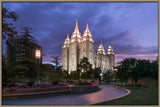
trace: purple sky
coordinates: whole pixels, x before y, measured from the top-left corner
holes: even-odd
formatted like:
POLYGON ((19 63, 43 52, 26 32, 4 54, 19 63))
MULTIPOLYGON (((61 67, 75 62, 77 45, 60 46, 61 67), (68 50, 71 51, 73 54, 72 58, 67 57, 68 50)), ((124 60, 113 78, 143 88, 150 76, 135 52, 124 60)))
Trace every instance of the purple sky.
POLYGON ((70 37, 74 30, 75 24, 76 23, 75 19, 78 19, 78 26, 81 34, 85 31, 86 23, 88 22, 90 30, 92 34, 95 41, 95 51, 97 51, 101 39, 106 52, 110 41, 116 56, 116 63, 123 59, 127 57, 133 57, 137 58, 155 60, 158 54, 158 2, 139 2, 135 3, 129 2, 127 3, 123 2, 119 2, 87 3, 72 3, 74 2, 66 3, 56 3, 52 2, 46 3, 42 3, 34 2, 36 3, 12 2, 6 2, 1 4, 7 8, 11 11, 15 11, 18 15, 18 21, 14 23, 17 29, 21 29, 23 27, 29 27, 33 28, 32 33, 39 41, 39 43, 43 48, 43 53, 46 54, 43 58, 43 63, 50 63, 52 59, 50 56, 61 56, 62 46, 68 32, 70 37))

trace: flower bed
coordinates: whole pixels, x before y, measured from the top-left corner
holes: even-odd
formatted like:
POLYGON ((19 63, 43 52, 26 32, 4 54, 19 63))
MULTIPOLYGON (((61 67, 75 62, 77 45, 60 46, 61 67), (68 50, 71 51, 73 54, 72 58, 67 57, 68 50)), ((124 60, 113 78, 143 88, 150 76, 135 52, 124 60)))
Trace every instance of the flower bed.
POLYGON ((16 90, 27 90, 25 89, 29 90, 27 89, 32 90, 34 88, 38 88, 36 89, 41 88, 55 87, 57 87, 61 86, 59 87, 64 86, 68 86, 68 84, 66 83, 60 83, 56 85, 53 85, 49 83, 44 83, 42 84, 41 84, 37 86, 29 86, 22 84, 20 84, 15 87, 5 88, 3 89, 3 93, 6 92, 16 92, 16 90))
POLYGON ((12 99, 23 98, 38 97, 43 95, 47 96, 48 95, 52 95, 67 94, 71 93, 74 94, 85 93, 97 91, 99 90, 99 85, 96 83, 91 83, 91 85, 87 85, 85 84, 84 86, 84 84, 73 86, 75 85, 69 85, 65 83, 59 83, 58 85, 54 85, 50 84, 46 83, 48 84, 41 84, 38 86, 31 86, 33 87, 26 86, 22 84, 18 85, 17 87, 5 88, 3 90, 3 99, 12 99))

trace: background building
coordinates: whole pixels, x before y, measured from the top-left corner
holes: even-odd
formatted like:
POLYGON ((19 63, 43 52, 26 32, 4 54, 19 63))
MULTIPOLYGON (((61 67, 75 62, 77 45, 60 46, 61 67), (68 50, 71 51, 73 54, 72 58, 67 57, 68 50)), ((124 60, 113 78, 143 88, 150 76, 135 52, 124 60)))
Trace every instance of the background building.
POLYGON ((82 36, 81 35, 78 28, 78 23, 76 19, 76 24, 75 29, 71 37, 71 39, 69 39, 69 35, 67 33, 67 38, 66 38, 63 46, 62 47, 62 61, 63 69, 66 70, 71 71, 75 71, 77 68, 77 63, 79 63, 81 58, 82 59, 84 58, 82 57, 87 57, 89 62, 97 67, 100 67, 103 73, 104 72, 107 70, 113 70, 115 59, 114 51, 113 50, 110 43, 108 48, 106 52, 105 51, 101 40, 98 50, 95 53, 94 46, 94 41, 92 37, 92 35, 90 31, 87 22, 86 28, 82 36))

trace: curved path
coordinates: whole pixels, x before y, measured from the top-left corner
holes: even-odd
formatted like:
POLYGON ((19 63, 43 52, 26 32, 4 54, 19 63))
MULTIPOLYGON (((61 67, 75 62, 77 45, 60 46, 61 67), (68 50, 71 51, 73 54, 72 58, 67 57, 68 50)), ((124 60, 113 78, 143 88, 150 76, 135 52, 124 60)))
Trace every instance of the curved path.
POLYGON ((110 100, 124 95, 128 92, 123 89, 114 88, 113 86, 104 85, 100 85, 101 90, 97 92, 82 94, 73 94, 57 96, 53 96, 40 98, 24 99, 14 100, 6 100, 2 101, 2 104, 5 105, 88 105, 97 103, 110 100))

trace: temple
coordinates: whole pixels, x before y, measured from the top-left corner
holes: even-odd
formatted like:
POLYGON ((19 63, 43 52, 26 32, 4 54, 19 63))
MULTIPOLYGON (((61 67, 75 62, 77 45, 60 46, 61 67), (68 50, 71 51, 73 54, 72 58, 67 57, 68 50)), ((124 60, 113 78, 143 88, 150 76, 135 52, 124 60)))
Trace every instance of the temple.
POLYGON ((108 70, 113 70, 115 59, 115 55, 111 45, 111 43, 110 42, 107 51, 105 52, 101 39, 100 44, 97 50, 97 52, 95 52, 94 45, 94 41, 92 37, 92 35, 89 29, 88 23, 87 22, 86 28, 83 34, 83 36, 81 36, 81 32, 80 34, 78 27, 78 22, 76 18, 76 23, 74 32, 72 34, 71 39, 69 39, 69 34, 67 34, 67 36, 62 47, 62 63, 63 69, 68 71, 70 71, 68 72, 77 70, 77 64, 81 61, 79 60, 84 58, 82 57, 87 57, 90 64, 95 65, 95 67, 100 67, 102 71, 102 72, 106 72, 108 70))

